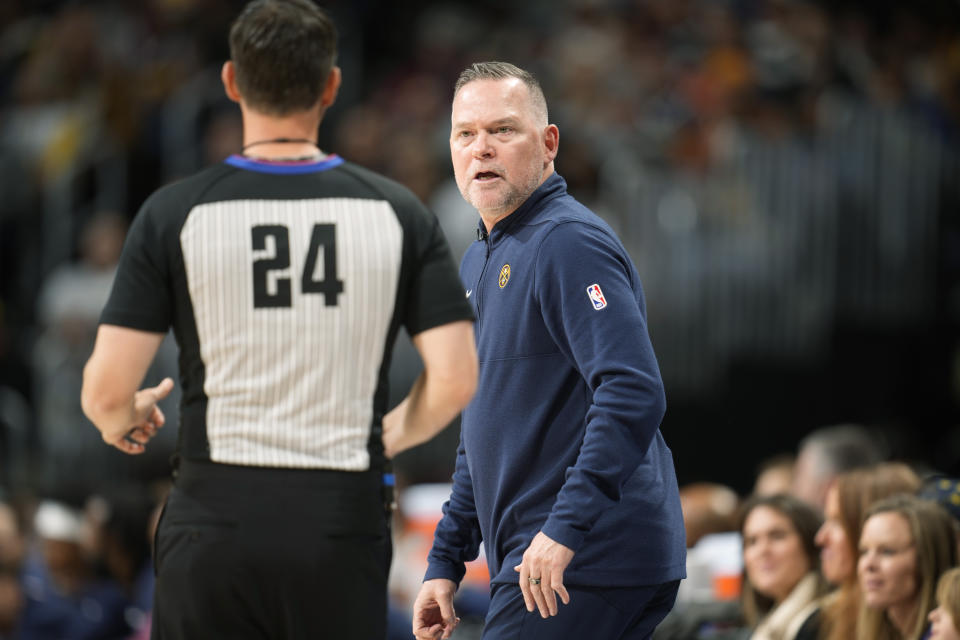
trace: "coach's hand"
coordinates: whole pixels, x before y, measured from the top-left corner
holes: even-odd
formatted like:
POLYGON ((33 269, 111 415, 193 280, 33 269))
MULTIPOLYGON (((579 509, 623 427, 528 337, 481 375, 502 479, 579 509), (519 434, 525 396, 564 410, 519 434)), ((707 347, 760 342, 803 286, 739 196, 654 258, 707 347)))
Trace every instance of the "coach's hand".
POLYGON ((513 568, 519 573, 519 583, 527 610, 533 613, 535 605, 538 610, 543 618, 557 615, 558 609, 555 595, 559 595, 564 604, 569 604, 570 597, 563 583, 563 574, 574 555, 574 551, 548 537, 542 532, 538 532, 523 555, 522 563, 513 568))
POLYGON ((419 640, 435 639, 448 640, 460 620, 456 616, 453 604, 453 598, 457 587, 453 581, 446 579, 432 579, 424 582, 414 604, 413 619, 413 634, 419 640))

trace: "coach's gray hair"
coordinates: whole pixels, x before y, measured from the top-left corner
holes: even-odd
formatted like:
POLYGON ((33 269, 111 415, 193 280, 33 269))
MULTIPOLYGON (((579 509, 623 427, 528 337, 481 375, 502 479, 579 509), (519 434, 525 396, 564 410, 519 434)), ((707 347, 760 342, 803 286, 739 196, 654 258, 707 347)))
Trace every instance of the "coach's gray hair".
POLYGON ((477 80, 499 80, 511 78, 516 78, 520 80, 527 86, 534 108, 542 118, 544 126, 549 122, 546 101, 543 91, 538 81, 531 73, 507 62, 489 61, 485 62, 474 63, 461 72, 455 84, 454 95, 456 95, 464 85, 477 80))

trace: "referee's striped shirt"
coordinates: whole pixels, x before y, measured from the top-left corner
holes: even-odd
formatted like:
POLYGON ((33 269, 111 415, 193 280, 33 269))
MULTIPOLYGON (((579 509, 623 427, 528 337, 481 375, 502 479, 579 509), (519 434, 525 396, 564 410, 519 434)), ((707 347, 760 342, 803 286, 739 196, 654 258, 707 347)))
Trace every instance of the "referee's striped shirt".
POLYGON ((128 234, 110 298, 100 323, 162 333, 173 327, 180 349, 181 413, 179 451, 187 459, 251 466, 365 471, 380 452, 380 421, 386 409, 389 357, 398 328, 404 325, 410 334, 472 316, 448 248, 436 220, 408 190, 390 180, 334 156, 313 163, 263 163, 234 155, 223 163, 155 192, 143 205, 128 234))

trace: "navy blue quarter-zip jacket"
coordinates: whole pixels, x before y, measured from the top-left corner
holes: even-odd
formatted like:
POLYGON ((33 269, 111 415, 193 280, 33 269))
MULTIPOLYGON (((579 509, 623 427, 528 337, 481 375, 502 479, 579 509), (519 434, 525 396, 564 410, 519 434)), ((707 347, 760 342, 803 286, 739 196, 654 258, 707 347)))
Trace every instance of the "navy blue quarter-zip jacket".
POLYGON ((477 393, 464 413, 452 492, 436 531, 426 577, 462 580, 465 562, 476 557, 483 539, 492 582, 518 582, 514 567, 538 531, 576 551, 564 577, 565 584, 607 586, 650 585, 679 579, 685 576, 685 536, 672 455, 658 429, 665 410, 665 394, 646 326, 645 305, 639 277, 626 251, 607 224, 566 193, 566 182, 554 173, 516 211, 499 222, 466 252, 460 275, 475 313, 480 373, 477 393))

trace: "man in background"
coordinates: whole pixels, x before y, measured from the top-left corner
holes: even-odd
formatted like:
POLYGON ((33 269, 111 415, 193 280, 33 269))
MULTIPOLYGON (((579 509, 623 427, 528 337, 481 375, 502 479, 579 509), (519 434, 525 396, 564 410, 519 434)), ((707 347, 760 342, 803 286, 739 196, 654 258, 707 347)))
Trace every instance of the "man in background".
POLYGON ((245 7, 230 29, 231 59, 223 65, 222 80, 227 95, 241 106, 244 145, 241 154, 154 193, 142 207, 131 228, 85 373, 82 399, 85 412, 108 443, 130 454, 140 454, 165 419, 155 404, 174 387, 169 377, 155 387, 137 390, 164 334, 172 326, 180 348, 181 407, 178 469, 156 536, 157 583, 153 619, 153 638, 381 638, 385 636, 386 584, 390 553, 387 458, 438 433, 472 397, 477 373, 471 313, 436 218, 404 187, 317 148, 317 129, 340 86, 336 31, 328 16, 308 0, 256 0, 245 7), (424 372, 397 408, 386 414, 388 356, 400 325, 407 329, 424 362, 424 372))
POLYGON ((840 474, 857 468, 870 466, 883 461, 886 457, 877 435, 869 432, 862 426, 854 424, 840 424, 820 428, 807 435, 800 443, 794 470, 791 493, 822 512, 825 506, 827 492, 836 477, 840 474))

